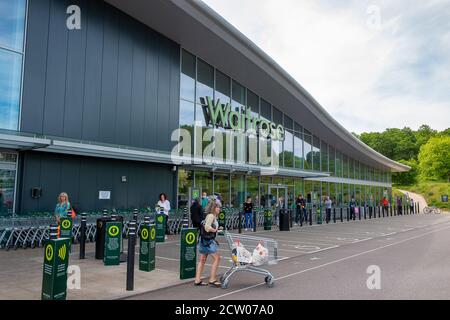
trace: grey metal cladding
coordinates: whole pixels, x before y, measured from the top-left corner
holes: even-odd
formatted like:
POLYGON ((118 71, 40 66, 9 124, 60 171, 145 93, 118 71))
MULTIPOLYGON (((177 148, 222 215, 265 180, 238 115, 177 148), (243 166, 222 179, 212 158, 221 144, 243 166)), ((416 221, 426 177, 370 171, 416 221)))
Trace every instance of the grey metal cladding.
POLYGON ((53 211, 57 201, 57 197, 60 192, 67 192, 71 203, 79 210, 97 210, 105 208, 124 208, 153 206, 158 200, 159 193, 164 192, 168 194, 170 200, 174 203, 174 189, 173 180, 175 173, 171 171, 171 166, 138 162, 48 153, 31 151, 23 152, 24 166, 24 172, 22 186, 22 197, 20 205, 21 212, 45 211, 53 211), (42 196, 38 199, 31 199, 31 191, 32 187, 42 187, 42 196), (98 193, 100 191, 111 191, 111 200, 98 200, 98 193), (122 182, 122 176, 127 176, 127 182, 122 182))
POLYGON ((172 130, 178 127, 179 100, 180 54, 179 45, 115 8, 99 0, 30 0, 29 9, 21 123, 21 131, 83 140, 125 145, 169 151, 174 144, 169 140, 172 130), (67 7, 74 4, 81 8, 81 30, 68 30, 66 26, 67 7))

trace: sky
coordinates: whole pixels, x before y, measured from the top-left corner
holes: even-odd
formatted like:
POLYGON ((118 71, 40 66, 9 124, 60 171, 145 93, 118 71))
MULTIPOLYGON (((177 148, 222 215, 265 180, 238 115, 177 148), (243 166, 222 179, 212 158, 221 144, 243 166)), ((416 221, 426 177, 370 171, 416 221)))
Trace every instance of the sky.
POLYGON ((387 128, 402 128, 406 126, 416 130, 421 124, 427 124, 438 131, 450 127, 450 0, 379 0, 375 1, 357 0, 202 0, 221 15, 270 56, 305 88, 332 116, 348 130, 355 133, 381 131, 387 128))

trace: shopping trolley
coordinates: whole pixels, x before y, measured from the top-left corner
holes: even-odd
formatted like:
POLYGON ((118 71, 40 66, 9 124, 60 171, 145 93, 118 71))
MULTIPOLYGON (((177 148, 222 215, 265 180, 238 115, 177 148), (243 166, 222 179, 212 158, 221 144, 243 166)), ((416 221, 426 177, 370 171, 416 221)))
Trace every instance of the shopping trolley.
POLYGON ((224 235, 230 250, 231 251, 232 265, 220 278, 222 289, 227 289, 229 280, 232 275, 238 272, 249 272, 259 274, 265 276, 265 281, 268 287, 273 287, 274 281, 273 275, 268 271, 262 268, 255 266, 251 263, 240 262, 238 256, 234 250, 236 246, 237 241, 250 252, 251 252, 260 244, 268 250, 268 259, 264 265, 273 265, 278 263, 278 245, 276 240, 272 239, 256 237, 257 236, 249 236, 240 234, 236 234, 225 231, 224 235))

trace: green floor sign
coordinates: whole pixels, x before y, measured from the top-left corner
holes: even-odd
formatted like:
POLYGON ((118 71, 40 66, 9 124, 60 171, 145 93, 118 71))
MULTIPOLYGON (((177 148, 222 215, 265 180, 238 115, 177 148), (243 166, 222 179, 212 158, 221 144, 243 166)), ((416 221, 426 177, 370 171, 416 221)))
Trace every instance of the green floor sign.
POLYGON ((72 218, 68 217, 66 217, 60 219, 60 238, 65 238, 69 239, 69 251, 71 246, 72 240, 72 233, 73 223, 72 218))
POLYGON ((221 211, 219 214, 218 220, 219 226, 220 227, 222 227, 225 231, 226 219, 226 215, 224 211, 221 211))
POLYGON ((317 207, 316 211, 317 213, 317 224, 322 224, 322 214, 321 207, 317 207))
POLYGON ((69 239, 65 238, 59 238, 61 239, 47 240, 46 242, 44 252, 43 277, 41 300, 65 300, 67 293, 67 272, 69 257, 69 248, 70 246, 69 239))
POLYGON ((196 265, 197 243, 197 229, 193 228, 187 228, 181 230, 181 241, 180 264, 180 279, 185 279, 194 278, 196 274, 196 265))
POLYGON ((141 227, 140 238, 140 245, 139 266, 139 270, 149 272, 155 269, 155 258, 156 236, 156 229, 155 225, 145 225, 141 227))
POLYGON ((271 230, 272 226, 272 211, 270 210, 265 210, 264 213, 264 230, 271 230))
POLYGON ((119 265, 120 263, 121 242, 122 236, 122 223, 117 221, 113 221, 109 222, 106 222, 105 242, 104 253, 104 265, 107 266, 119 265))
POLYGON ((167 218, 165 214, 156 214, 155 220, 156 226, 156 242, 164 242, 165 240, 165 232, 166 228, 167 218))

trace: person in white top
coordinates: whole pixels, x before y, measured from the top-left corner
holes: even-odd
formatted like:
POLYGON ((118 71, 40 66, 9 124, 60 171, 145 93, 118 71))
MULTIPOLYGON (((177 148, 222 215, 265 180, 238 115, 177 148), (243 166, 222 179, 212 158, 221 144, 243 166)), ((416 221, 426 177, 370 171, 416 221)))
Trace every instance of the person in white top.
POLYGON ((157 207, 162 208, 164 213, 166 216, 166 225, 165 230, 166 228, 166 234, 165 238, 167 241, 167 234, 169 234, 168 222, 169 212, 171 209, 170 203, 168 199, 167 200, 167 196, 165 193, 161 193, 159 196, 159 200, 157 204, 157 207))
POLYGON ((169 215, 169 211, 171 210, 170 202, 171 201, 167 200, 167 196, 165 193, 161 193, 159 197, 159 200, 157 204, 158 207, 163 208, 164 212, 167 216, 169 215))

